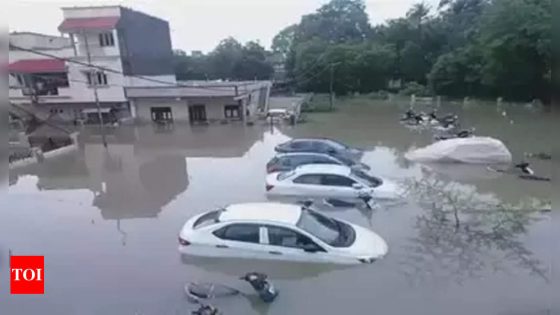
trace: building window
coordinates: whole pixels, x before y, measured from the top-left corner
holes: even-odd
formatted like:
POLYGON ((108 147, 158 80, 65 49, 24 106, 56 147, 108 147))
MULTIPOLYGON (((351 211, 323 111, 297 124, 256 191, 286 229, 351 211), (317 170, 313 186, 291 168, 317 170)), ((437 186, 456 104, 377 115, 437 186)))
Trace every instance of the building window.
POLYGON ((226 118, 239 118, 240 116, 240 109, 239 105, 225 105, 224 109, 225 117, 226 118))
POLYGON ((63 109, 51 108, 50 111, 51 114, 62 114, 64 112, 63 109))
POLYGON ((90 72, 84 72, 85 76, 86 76, 88 85, 93 86, 91 85, 104 86, 108 85, 107 75, 105 73, 96 71, 92 71, 90 72))
POLYGON ((152 121, 157 122, 171 121, 173 120, 171 107, 152 107, 151 110, 152 121))
POLYGON ((99 42, 101 47, 114 46, 114 39, 112 31, 107 33, 100 33, 99 36, 99 42))

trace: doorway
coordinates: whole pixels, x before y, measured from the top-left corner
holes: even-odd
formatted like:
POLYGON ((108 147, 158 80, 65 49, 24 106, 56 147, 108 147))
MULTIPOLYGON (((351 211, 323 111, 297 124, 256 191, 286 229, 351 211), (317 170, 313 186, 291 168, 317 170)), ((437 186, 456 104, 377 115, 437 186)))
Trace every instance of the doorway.
POLYGON ((189 107, 189 116, 190 122, 206 122, 207 119, 205 105, 192 105, 190 106, 189 107))

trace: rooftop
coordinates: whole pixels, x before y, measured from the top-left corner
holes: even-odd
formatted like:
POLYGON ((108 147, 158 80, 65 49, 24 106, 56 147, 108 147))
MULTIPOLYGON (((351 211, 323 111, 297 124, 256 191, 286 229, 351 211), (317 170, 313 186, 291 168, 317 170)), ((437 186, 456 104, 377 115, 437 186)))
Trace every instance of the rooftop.
POLYGON ((90 29, 100 30, 111 29, 115 28, 120 18, 119 16, 105 16, 103 17, 95 17, 73 18, 67 18, 59 25, 58 29, 62 32, 68 32, 77 30, 90 29))
POLYGON ((56 73, 65 72, 66 70, 64 61, 56 59, 23 59, 9 64, 8 67, 9 72, 14 73, 56 73))
POLYGON ((269 203, 264 202, 260 203, 248 203, 229 205, 220 217, 220 221, 241 221, 245 220, 258 221, 267 221, 295 225, 299 219, 301 214, 301 206, 288 204, 276 203, 269 203))
POLYGON ((193 97, 232 97, 241 96, 257 89, 270 85, 270 81, 259 81, 255 82, 251 81, 229 82, 203 82, 194 83, 190 82, 178 82, 176 86, 171 83, 167 86, 135 87, 126 87, 126 94, 128 98, 170 98, 193 97))

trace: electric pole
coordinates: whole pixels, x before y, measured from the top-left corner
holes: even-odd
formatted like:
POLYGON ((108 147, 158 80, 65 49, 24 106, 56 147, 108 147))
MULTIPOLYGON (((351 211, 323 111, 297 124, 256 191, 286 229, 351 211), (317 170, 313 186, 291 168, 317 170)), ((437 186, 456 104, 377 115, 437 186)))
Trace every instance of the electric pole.
POLYGON ((330 83, 329 90, 330 102, 330 106, 331 112, 334 108, 334 94, 333 90, 334 82, 334 65, 336 64, 331 63, 330 66, 330 83))
POLYGON ((88 38, 85 32, 81 33, 84 38, 85 48, 86 48, 87 62, 90 67, 88 73, 90 80, 89 80, 93 88, 94 100, 96 104, 99 122, 100 124, 102 136, 102 141, 105 148, 107 148, 107 143, 104 128, 104 123, 100 104, 98 95, 97 84, 98 75, 98 70, 91 67, 92 63, 91 62, 91 54, 90 52, 88 38))

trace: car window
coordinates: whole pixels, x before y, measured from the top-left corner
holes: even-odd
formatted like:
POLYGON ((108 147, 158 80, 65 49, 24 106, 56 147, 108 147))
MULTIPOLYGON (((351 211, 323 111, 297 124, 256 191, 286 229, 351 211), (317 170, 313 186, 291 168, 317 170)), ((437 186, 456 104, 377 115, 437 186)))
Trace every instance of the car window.
POLYGON ((294 179, 293 182, 299 184, 317 185, 321 185, 321 175, 317 174, 305 174, 307 175, 302 175, 294 179))
POLYGON ((267 226, 269 241, 270 245, 286 247, 295 248, 304 248, 312 246, 318 249, 322 249, 308 237, 302 234, 287 228, 280 227, 276 226, 267 226))
POLYGON ((317 164, 335 164, 339 165, 342 164, 333 159, 323 156, 312 156, 310 159, 310 163, 317 164))
POLYGON ((277 179, 281 181, 286 179, 287 178, 291 177, 295 172, 293 171, 286 171, 288 172, 283 172, 279 174, 278 173, 277 179))
POLYGON ((352 187, 356 182, 352 179, 344 176, 336 175, 329 175, 326 174, 322 176, 322 178, 321 185, 332 186, 352 187))
POLYGON ((340 162, 341 160, 342 164, 349 166, 353 166, 357 163, 351 159, 348 158, 341 155, 337 155, 336 157, 340 162))
POLYGON ((339 142, 332 140, 325 140, 325 144, 326 144, 332 148, 338 151, 346 150, 347 148, 347 146, 339 142))
POLYGON ((334 245, 338 243, 341 235, 341 231, 338 224, 336 220, 330 218, 308 209, 305 209, 302 213, 298 222, 296 225, 301 229, 315 236, 326 243, 332 245, 334 245))
POLYGON ((260 237, 259 226, 255 224, 233 224, 220 228, 212 233, 219 238, 226 240, 245 242, 252 243, 259 243, 260 237))
POLYGON ((314 151, 322 152, 326 152, 330 150, 331 148, 329 145, 323 142, 317 141, 316 141, 312 143, 312 147, 314 151))
POLYGON ((284 166, 291 166, 292 164, 292 157, 285 156, 278 159, 279 163, 280 164, 284 166))
POLYGON ((222 211, 223 210, 215 210, 217 211, 212 211, 205 214, 198 218, 192 226, 196 229, 214 224, 219 222, 219 217, 222 211))
POLYGON ((291 148, 296 149, 307 149, 311 146, 310 145, 309 141, 292 141, 290 145, 291 148))
POLYGON ((377 187, 381 185, 382 184, 382 180, 375 177, 369 175, 362 171, 357 170, 353 170, 352 173, 355 176, 365 181, 372 187, 377 187))
POLYGON ((309 164, 312 156, 310 155, 298 155, 293 157, 294 161, 294 165, 300 166, 299 165, 309 164))

